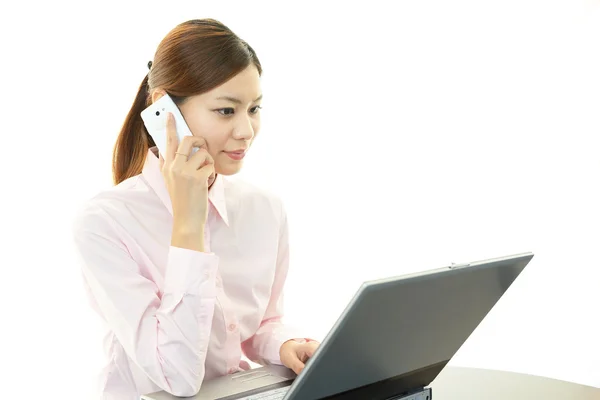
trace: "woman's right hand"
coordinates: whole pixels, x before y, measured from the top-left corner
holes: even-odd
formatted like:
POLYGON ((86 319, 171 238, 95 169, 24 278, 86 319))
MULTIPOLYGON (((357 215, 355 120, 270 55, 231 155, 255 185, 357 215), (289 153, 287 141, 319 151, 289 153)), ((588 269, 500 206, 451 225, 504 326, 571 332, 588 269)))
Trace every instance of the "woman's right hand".
POLYGON ((173 214, 173 223, 172 246, 187 248, 204 252, 204 230, 208 215, 208 190, 215 175, 214 162, 207 150, 206 142, 203 138, 195 136, 186 136, 179 144, 174 118, 170 112, 167 116, 167 147, 164 159, 160 156, 160 167, 171 199, 173 214), (190 156, 194 147, 199 148, 197 152, 190 156))

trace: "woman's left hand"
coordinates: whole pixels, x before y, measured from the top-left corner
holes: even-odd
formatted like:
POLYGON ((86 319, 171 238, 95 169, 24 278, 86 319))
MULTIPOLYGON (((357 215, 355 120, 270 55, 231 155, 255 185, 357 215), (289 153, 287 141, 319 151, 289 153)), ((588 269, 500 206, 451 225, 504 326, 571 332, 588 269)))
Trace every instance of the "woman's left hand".
POLYGON ((302 342, 298 342, 294 340, 289 340, 282 345, 280 349, 280 357, 283 365, 292 370, 298 375, 304 368, 305 364, 309 358, 313 356, 320 343, 315 341, 302 342))

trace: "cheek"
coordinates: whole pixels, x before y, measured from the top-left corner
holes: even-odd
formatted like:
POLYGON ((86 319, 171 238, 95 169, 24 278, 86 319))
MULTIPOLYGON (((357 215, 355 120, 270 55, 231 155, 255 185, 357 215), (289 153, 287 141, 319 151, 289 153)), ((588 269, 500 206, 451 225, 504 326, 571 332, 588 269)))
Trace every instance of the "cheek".
POLYGON ((261 125, 260 121, 260 117, 258 117, 252 124, 253 129, 254 133, 254 136, 258 135, 258 134, 260 130, 261 125))
POLYGON ((212 135, 208 134, 203 134, 205 135, 198 135, 203 137, 206 141, 209 153, 213 158, 217 156, 218 154, 222 149, 218 140, 218 138, 216 138, 212 135))
POLYGON ((227 140, 226 130, 222 123, 220 123, 213 115, 204 115, 200 119, 200 115, 188 124, 193 134, 206 140, 209 153, 213 158, 223 150, 227 140))
POLYGON ((228 149, 226 147, 227 143, 227 135, 223 132, 207 132, 204 137, 207 143, 209 152, 213 158, 217 157, 223 151, 228 149))

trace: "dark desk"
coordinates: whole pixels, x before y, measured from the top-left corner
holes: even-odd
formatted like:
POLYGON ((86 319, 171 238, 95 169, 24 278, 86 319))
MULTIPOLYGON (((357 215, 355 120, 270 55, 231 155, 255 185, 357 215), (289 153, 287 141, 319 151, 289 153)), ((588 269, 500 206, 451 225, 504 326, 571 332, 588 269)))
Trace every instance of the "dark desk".
POLYGON ((456 367, 446 367, 432 384, 433 400, 551 400, 600 400, 600 388, 593 387, 542 377, 517 373, 491 370, 456 367))

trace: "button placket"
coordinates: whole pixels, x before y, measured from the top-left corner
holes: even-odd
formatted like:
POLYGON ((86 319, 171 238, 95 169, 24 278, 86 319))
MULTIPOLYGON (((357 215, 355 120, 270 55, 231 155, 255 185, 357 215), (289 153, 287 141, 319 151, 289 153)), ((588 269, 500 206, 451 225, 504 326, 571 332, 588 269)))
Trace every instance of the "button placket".
MULTIPOLYGON (((219 303, 223 318, 223 322, 225 337, 226 358, 225 360, 227 373, 232 374, 239 371, 239 364, 241 359, 240 340, 239 324, 237 320, 235 310, 229 299, 223 289, 223 281, 218 269, 215 278, 217 290, 217 300, 219 303)), ((204 233, 205 243, 205 251, 210 253, 210 242, 211 238, 209 226, 216 221, 216 211, 210 203, 209 213, 204 233)))
POLYGON ((222 308, 224 316, 224 325, 226 338, 225 339, 227 351, 226 367, 229 373, 233 373, 239 371, 239 363, 241 359, 239 322, 237 320, 235 311, 229 300, 223 291, 220 291, 222 308))

